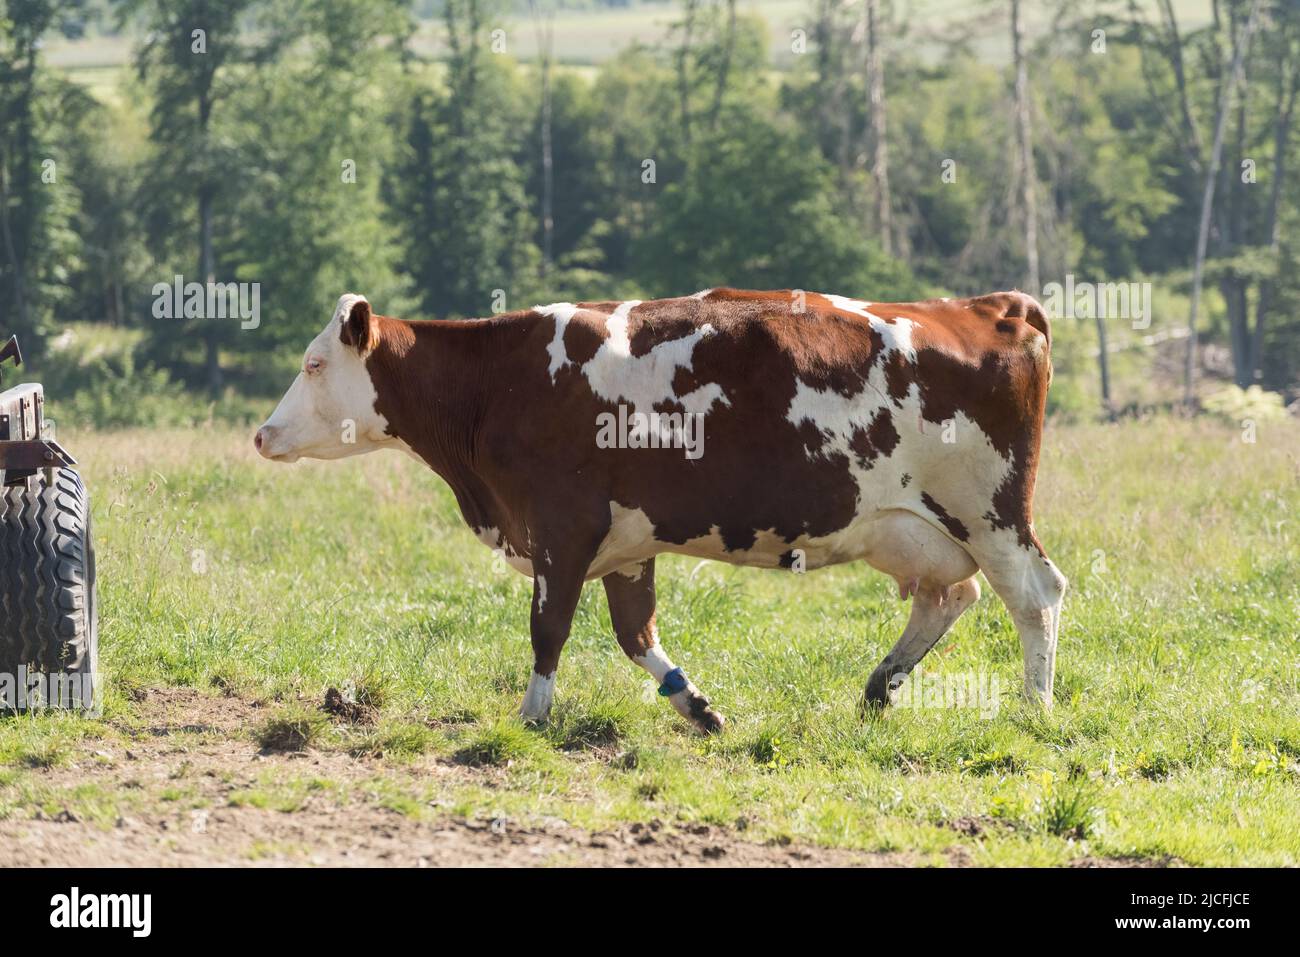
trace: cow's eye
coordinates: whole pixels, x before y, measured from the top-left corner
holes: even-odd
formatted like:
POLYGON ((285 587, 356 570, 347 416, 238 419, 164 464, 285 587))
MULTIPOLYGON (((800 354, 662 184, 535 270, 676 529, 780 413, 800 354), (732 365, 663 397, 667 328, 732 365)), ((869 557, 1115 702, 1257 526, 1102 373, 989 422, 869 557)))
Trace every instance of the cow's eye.
POLYGON ((315 374, 321 371, 324 365, 323 359, 315 358, 310 358, 305 364, 304 369, 307 374, 315 374))

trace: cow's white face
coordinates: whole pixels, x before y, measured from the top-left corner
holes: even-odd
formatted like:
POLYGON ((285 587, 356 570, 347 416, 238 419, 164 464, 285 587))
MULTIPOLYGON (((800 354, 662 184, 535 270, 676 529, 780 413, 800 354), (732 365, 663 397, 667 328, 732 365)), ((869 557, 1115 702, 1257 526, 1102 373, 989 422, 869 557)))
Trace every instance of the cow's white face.
POLYGON ((256 433, 254 444, 264 458, 290 463, 302 458, 334 459, 360 454, 393 445, 394 439, 387 434, 387 421, 374 410, 377 394, 366 365, 366 357, 378 343, 377 321, 364 297, 346 293, 339 300, 332 318, 304 354, 302 369, 272 415, 256 433))

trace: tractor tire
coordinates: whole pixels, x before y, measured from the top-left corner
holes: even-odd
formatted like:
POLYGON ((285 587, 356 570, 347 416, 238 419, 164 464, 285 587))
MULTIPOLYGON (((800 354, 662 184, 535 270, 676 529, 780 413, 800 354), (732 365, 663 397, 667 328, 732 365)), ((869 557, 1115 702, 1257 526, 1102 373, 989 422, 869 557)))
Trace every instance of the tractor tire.
MULTIPOLYGON (((20 486, 0 489, 0 676, 9 675, 14 683, 21 668, 46 676, 65 675, 82 676, 80 681, 61 684, 59 694, 52 681, 45 705, 90 709, 98 705, 101 691, 93 686, 98 679, 97 612, 95 568, 89 497, 78 473, 68 468, 54 472, 54 484, 46 484, 44 471, 30 479, 31 489, 20 486)), ((0 710, 13 707, 24 711, 23 702, 8 701, 0 694, 0 710)))

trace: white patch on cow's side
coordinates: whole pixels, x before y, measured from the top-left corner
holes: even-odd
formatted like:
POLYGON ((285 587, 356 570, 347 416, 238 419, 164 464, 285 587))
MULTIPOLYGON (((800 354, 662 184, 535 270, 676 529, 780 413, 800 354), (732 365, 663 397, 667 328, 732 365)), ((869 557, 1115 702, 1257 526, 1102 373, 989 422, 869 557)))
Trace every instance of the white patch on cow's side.
POLYGON ((533 310, 540 314, 554 319, 555 329, 553 339, 546 349, 550 359, 548 371, 553 383, 560 369, 569 363, 563 340, 567 326, 579 308, 573 303, 556 303, 546 306, 538 306, 533 310))
MULTIPOLYGON (((629 313, 642 302, 631 300, 619 304, 611 314, 605 316, 607 335, 594 356, 581 367, 594 394, 612 403, 626 402, 636 411, 648 413, 658 404, 669 401, 679 403, 687 413, 706 414, 716 402, 726 405, 730 402, 718 383, 708 383, 680 397, 673 391, 672 382, 679 368, 692 369, 694 349, 699 342, 715 333, 714 327, 706 323, 685 337, 655 344, 647 354, 633 357, 628 333, 629 313)), ((548 370, 553 383, 559 370, 571 362, 563 341, 566 328, 579 308, 571 303, 559 303, 535 308, 535 312, 555 319, 555 333, 547 349, 549 359, 548 370)))
POLYGON ((610 572, 653 557, 662 548, 655 542, 653 525, 644 511, 639 508, 627 508, 612 500, 609 505, 611 518, 610 526, 588 570, 587 578, 602 577, 610 572))
POLYGON ((548 715, 553 703, 556 676, 554 672, 546 677, 533 672, 520 710, 521 716, 527 720, 542 720, 548 715))
POLYGON ((657 403, 672 401, 681 404, 687 413, 706 414, 717 401, 727 406, 729 402, 720 384, 709 383, 679 397, 674 391, 672 383, 678 369, 692 370, 693 352, 699 342, 715 333, 713 325, 705 324, 684 337, 657 343, 644 355, 633 357, 628 332, 629 314, 641 301, 629 301, 620 304, 606 319, 608 333, 597 352, 582 368, 594 394, 612 403, 627 402, 635 411, 650 412, 657 403))
POLYGON ((689 298, 697 300, 703 300, 715 290, 713 288, 709 288, 697 292, 691 295, 689 298))
POLYGON ((754 567, 776 568, 780 566, 780 557, 792 547, 772 529, 756 530, 754 534, 754 543, 750 548, 728 550, 719 527, 714 524, 707 534, 688 540, 681 548, 683 553, 694 557, 731 562, 736 561, 754 567))
POLYGON ((913 342, 913 332, 918 323, 902 317, 897 317, 889 321, 868 312, 869 303, 832 294, 823 295, 835 308, 866 318, 871 326, 882 338, 886 355, 895 351, 902 353, 909 361, 916 361, 916 351, 913 342))
POLYGON ((547 595, 547 586, 545 576, 538 575, 535 580, 537 584, 537 609, 539 613, 543 611, 546 603, 547 595))
POLYGON ((609 346, 611 353, 621 358, 630 358, 630 342, 627 332, 628 321, 631 310, 641 304, 641 300, 630 300, 620 303, 606 318, 607 338, 604 344, 609 346))

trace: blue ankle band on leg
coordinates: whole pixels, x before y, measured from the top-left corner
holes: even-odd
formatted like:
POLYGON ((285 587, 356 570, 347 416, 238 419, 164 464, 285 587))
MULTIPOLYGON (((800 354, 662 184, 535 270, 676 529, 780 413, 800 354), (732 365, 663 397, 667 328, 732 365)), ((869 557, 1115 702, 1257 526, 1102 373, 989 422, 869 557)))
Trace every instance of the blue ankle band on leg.
POLYGON ((670 671, 665 675, 662 683, 658 690, 659 695, 667 697, 685 690, 689 684, 682 669, 678 667, 670 671))

